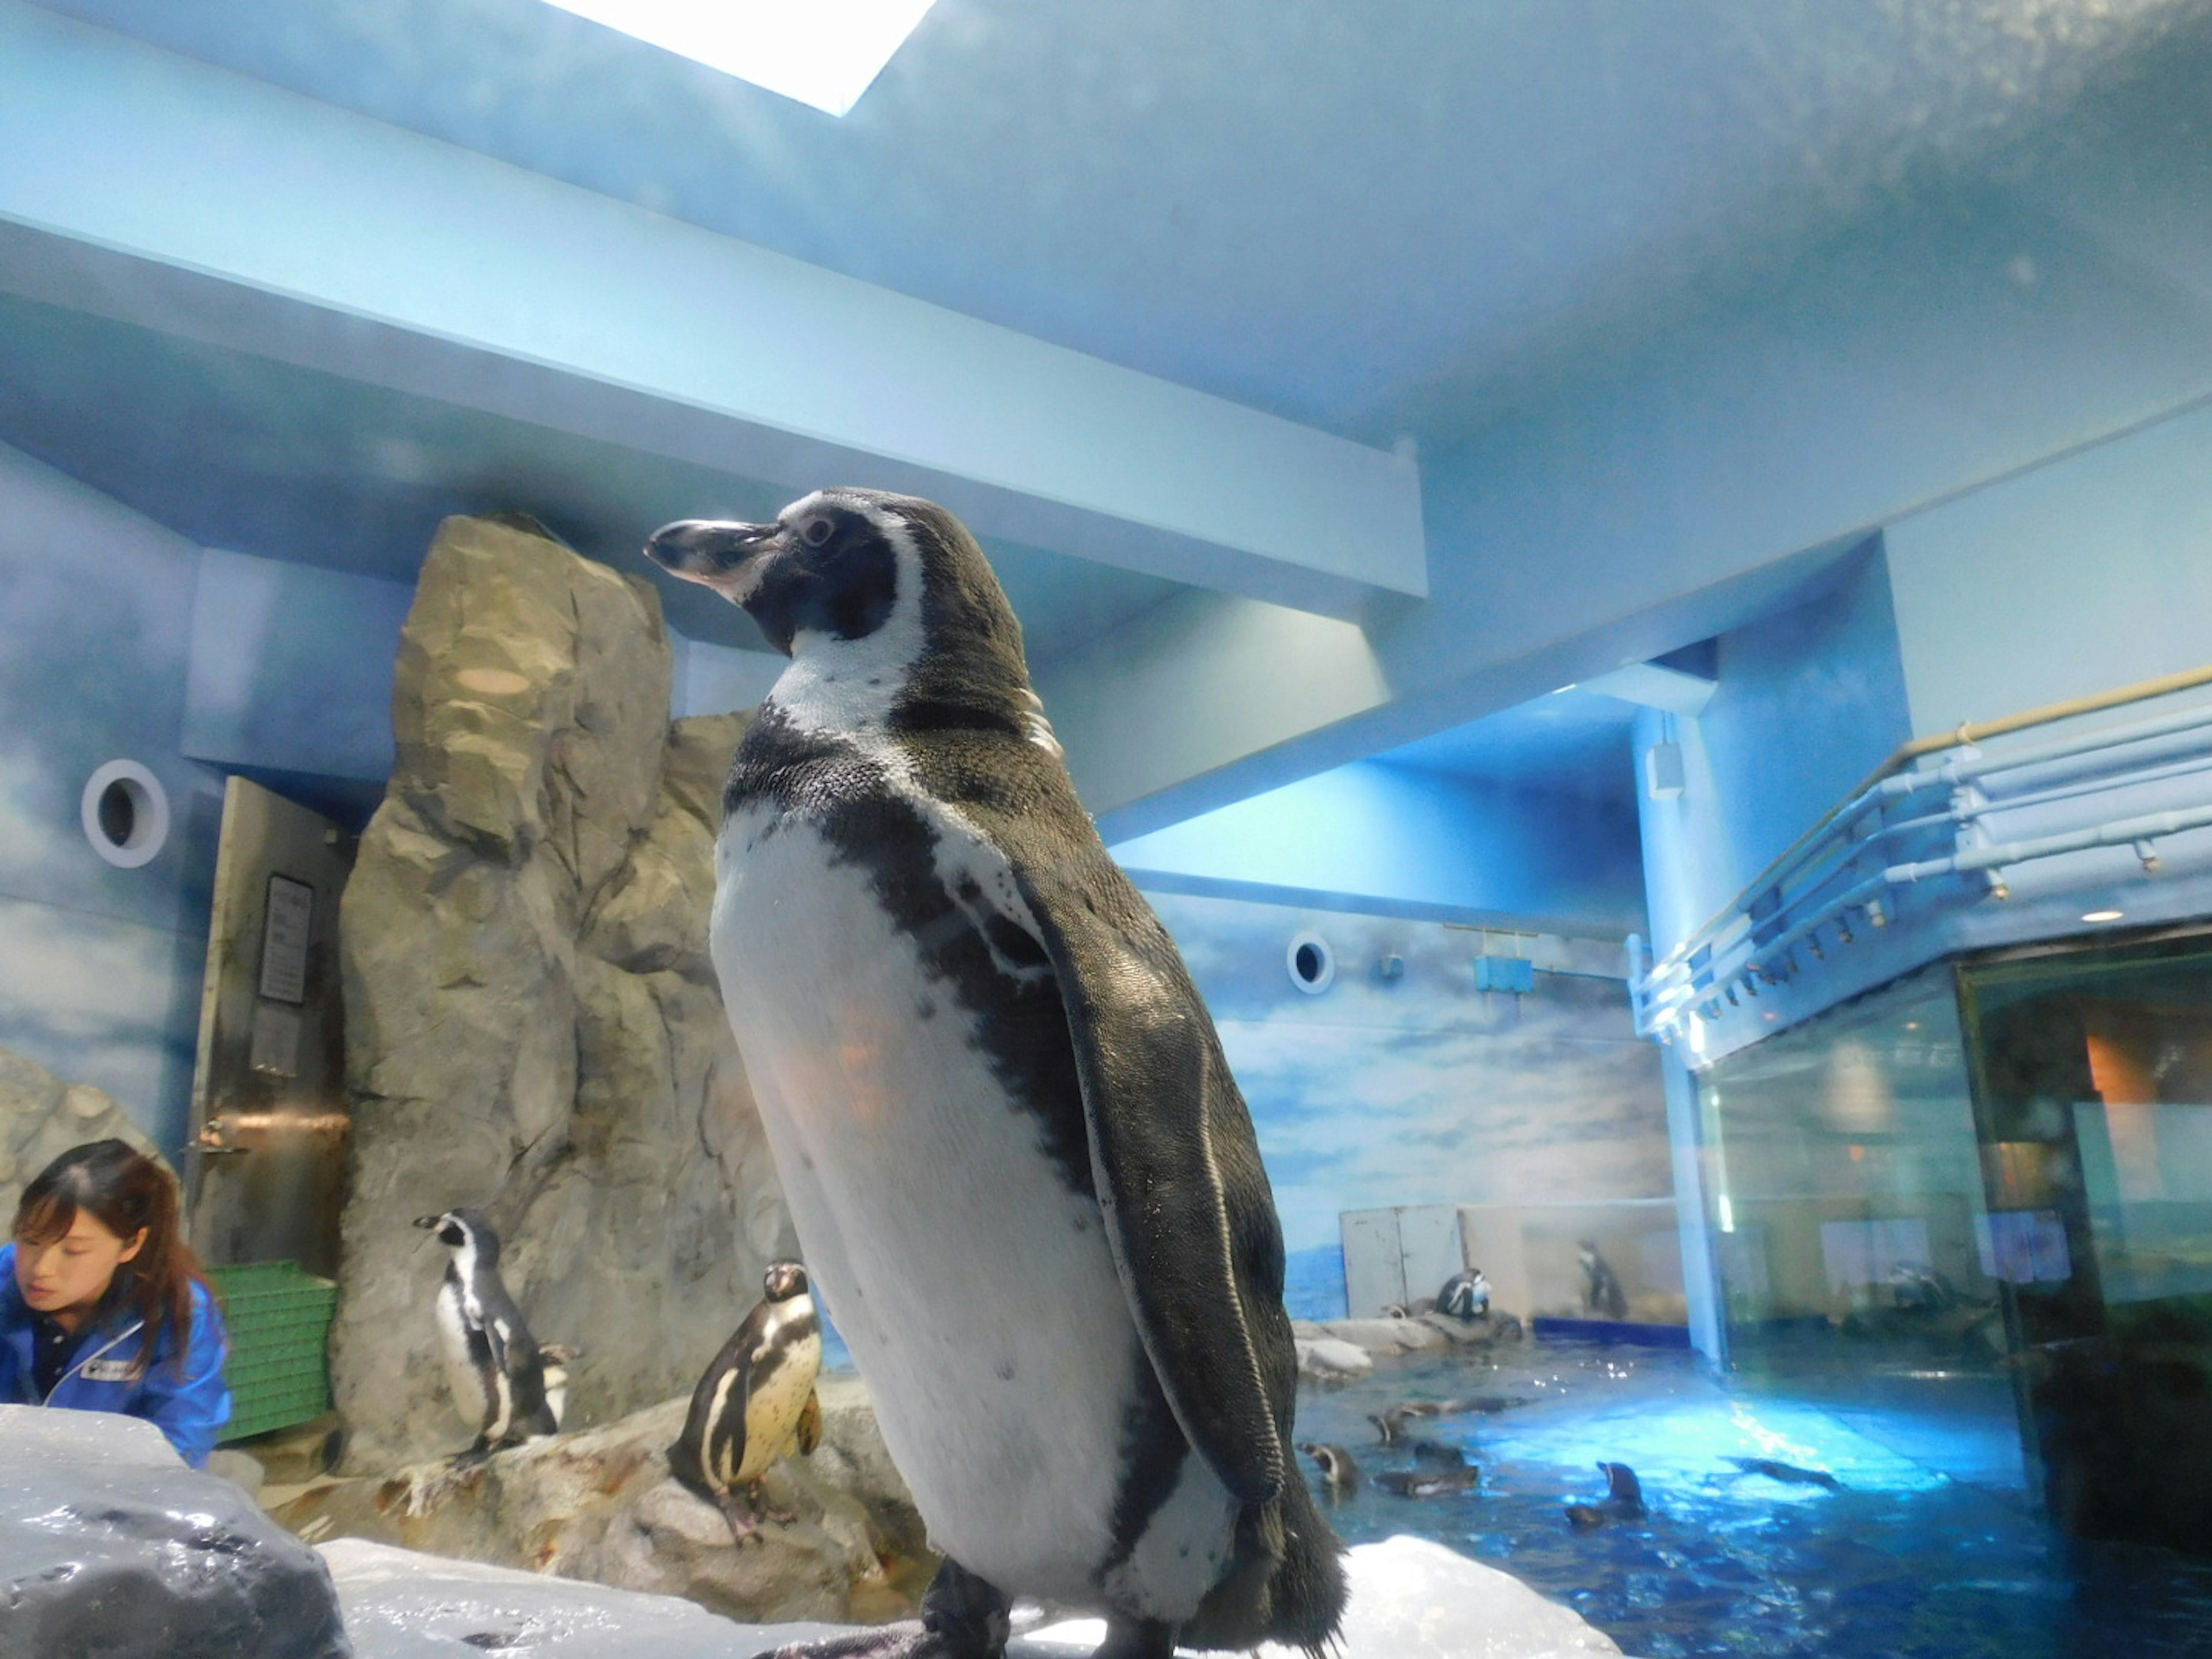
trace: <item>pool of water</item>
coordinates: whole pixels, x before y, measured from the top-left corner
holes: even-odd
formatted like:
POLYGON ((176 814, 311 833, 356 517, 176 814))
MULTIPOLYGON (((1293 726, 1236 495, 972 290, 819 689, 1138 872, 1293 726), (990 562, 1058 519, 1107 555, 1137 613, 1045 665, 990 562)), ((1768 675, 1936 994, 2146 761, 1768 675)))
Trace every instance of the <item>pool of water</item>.
MULTIPOLYGON (((1353 1495, 1323 1505, 1347 1543, 1413 1532, 1503 1569, 1580 1613, 1638 1659, 1726 1655, 1801 1659, 2212 1659, 2212 1565, 2154 1548, 2067 1541, 2047 1528, 2030 1505, 2008 1437, 1991 1433, 1992 1380, 1957 1378, 1966 1407, 1842 1407, 1717 1381, 1687 1352, 1546 1341, 1500 1349, 1493 1358, 1458 1354, 1379 1362, 1374 1375, 1339 1390, 1301 1393, 1297 1437, 1345 1446, 1367 1474, 1417 1467, 1405 1449, 1384 1446, 1368 1417, 1396 1401, 1507 1395, 1529 1402, 1504 1412, 1413 1420, 1409 1433, 1458 1446, 1482 1473, 1475 1492, 1427 1499, 1401 1498, 1364 1479, 1353 1495), (1596 1502, 1607 1491, 1600 1461, 1627 1462, 1640 1476, 1649 1513, 1588 1531, 1570 1526, 1564 1506, 1596 1502), (1766 1459, 1833 1474, 1840 1491, 1744 1472, 1730 1457, 1766 1459)), ((1916 1385, 1941 1401, 1946 1384, 1939 1372, 1916 1385)))

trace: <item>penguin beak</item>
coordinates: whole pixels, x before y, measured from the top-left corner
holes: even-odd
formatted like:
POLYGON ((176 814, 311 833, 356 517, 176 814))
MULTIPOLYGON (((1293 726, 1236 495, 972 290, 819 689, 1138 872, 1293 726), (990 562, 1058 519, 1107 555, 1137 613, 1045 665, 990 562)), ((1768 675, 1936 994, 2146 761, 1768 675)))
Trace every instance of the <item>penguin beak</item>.
POLYGON ((411 1224, 417 1229, 432 1230, 439 1226, 443 1218, 440 1216, 433 1215, 416 1218, 411 1224))
POLYGON ((760 575, 759 555, 774 545, 781 526, 709 520, 679 520, 663 526, 648 539, 644 550, 648 557, 674 575, 712 587, 734 604, 743 605, 758 582, 760 575))

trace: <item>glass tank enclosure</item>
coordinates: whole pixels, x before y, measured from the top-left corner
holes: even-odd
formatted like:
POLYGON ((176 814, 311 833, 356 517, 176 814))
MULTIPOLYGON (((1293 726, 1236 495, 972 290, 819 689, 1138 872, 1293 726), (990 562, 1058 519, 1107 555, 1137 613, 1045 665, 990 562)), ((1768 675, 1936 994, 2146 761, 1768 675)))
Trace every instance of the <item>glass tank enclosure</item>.
POLYGON ((1717 1063, 1700 1076, 1701 1155, 1729 1361, 1746 1386, 1818 1400, 1906 1455, 1953 1478, 2032 1493, 2068 1531, 2212 1553, 2212 939, 2194 938, 2008 953, 1930 969, 1717 1063))

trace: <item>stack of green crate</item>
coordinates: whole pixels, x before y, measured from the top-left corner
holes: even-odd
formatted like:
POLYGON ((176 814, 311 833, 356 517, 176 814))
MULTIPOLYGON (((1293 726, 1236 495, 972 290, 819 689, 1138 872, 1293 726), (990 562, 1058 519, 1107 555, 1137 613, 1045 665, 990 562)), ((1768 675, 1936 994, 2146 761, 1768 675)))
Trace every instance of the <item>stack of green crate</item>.
POLYGON ((229 1348, 224 1372, 233 1399, 233 1418, 219 1437, 226 1443, 311 1419, 327 1411, 331 1404, 325 1346, 337 1298, 336 1283, 307 1273, 292 1261, 212 1267, 209 1273, 221 1295, 229 1348))

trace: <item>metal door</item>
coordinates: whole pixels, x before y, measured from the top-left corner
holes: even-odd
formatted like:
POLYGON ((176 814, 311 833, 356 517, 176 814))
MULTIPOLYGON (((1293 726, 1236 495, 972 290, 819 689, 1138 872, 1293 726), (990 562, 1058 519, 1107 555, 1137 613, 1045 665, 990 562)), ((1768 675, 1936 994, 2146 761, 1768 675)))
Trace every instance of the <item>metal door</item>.
POLYGON ((337 944, 338 900, 355 853, 353 840, 325 817, 235 775, 226 785, 198 1038, 186 1172, 188 1230, 196 1251, 213 1264, 290 1259, 325 1277, 336 1273, 348 1126, 337 944))
POLYGON ((1352 1318, 1376 1317, 1389 1304, 1404 1301, 1406 1291, 1397 1212, 1390 1209, 1340 1212, 1340 1224, 1344 1252, 1348 1311, 1352 1318))
POLYGON ((1446 1281, 1465 1267, 1456 1207, 1446 1206, 1405 1206, 1397 1211, 1404 1299, 1434 1298, 1446 1281))

